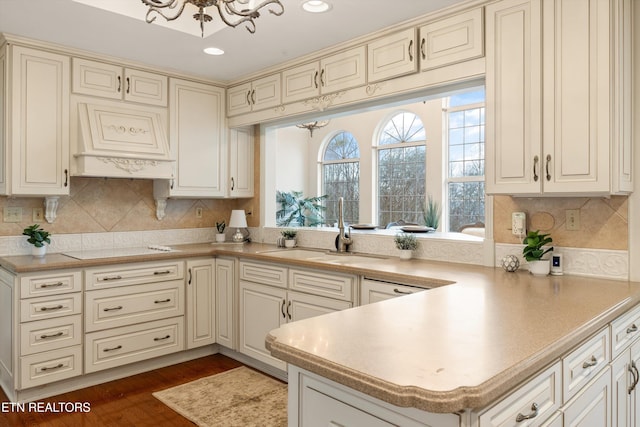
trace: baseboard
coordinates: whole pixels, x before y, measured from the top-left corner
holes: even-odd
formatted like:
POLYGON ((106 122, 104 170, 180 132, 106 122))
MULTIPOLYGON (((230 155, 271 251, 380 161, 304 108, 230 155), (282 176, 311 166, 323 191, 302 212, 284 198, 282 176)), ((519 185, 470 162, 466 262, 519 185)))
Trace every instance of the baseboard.
POLYGON ((284 382, 288 382, 288 376, 287 371, 283 371, 279 369, 238 352, 222 346, 220 346, 219 352, 224 355, 246 365, 256 369, 280 380, 284 382))

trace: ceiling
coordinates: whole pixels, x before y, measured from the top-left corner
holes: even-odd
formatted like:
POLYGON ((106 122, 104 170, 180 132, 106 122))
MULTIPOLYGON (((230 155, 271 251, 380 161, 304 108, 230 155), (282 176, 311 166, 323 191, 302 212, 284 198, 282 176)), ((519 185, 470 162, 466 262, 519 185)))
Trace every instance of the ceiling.
MULTIPOLYGON (((431 12, 465 0, 330 0, 333 8, 325 14, 310 14, 301 9, 302 0, 282 0, 286 12, 279 17, 264 11, 256 22, 256 33, 251 35, 242 25, 236 28, 225 27, 201 39, 199 25, 187 11, 173 23, 191 24, 196 35, 154 24, 147 24, 144 20, 146 9, 139 0, 100 0, 101 3, 116 2, 133 2, 142 14, 135 18, 97 8, 71 0, 0 0, 0 32, 31 38, 116 57, 224 83, 240 79, 261 70, 431 12), (222 48, 226 53, 221 56, 204 55, 202 49, 211 46, 222 48)), ((211 9, 214 22, 205 25, 205 30, 219 20, 217 12, 211 9)))

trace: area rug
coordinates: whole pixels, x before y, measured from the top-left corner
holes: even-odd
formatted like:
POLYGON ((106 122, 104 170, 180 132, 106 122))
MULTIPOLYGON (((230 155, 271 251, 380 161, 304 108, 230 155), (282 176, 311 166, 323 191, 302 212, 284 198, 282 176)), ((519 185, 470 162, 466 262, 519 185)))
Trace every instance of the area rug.
POLYGON ((256 426, 283 427, 287 426, 287 385, 267 376, 243 366, 237 368, 154 393, 152 395, 178 413, 201 427, 237 426, 241 427, 256 426))

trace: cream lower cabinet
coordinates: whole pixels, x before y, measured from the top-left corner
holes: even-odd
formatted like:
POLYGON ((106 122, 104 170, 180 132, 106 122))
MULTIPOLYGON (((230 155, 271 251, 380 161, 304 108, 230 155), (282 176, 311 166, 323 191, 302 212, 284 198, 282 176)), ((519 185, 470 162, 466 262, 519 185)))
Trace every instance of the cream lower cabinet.
POLYGON ((300 269, 270 264, 264 264, 240 260, 240 273, 239 292, 240 312, 239 351, 253 358, 282 370, 286 370, 286 363, 272 356, 265 346, 265 339, 269 332, 285 323, 309 318, 353 307, 352 292, 355 276, 345 275, 335 275, 313 270, 300 269))
POLYGON ((429 288, 424 288, 394 283, 375 279, 363 278, 360 285, 360 305, 364 305, 406 295, 427 290, 429 288))
POLYGON ((0 96, 4 119, 0 124, 0 137, 4 147, 1 161, 3 165, 0 181, 0 192, 7 195, 56 196, 69 194, 69 108, 70 57, 7 43, 0 51, 0 96))
POLYGON ((614 321, 611 325, 613 361, 611 365, 612 369, 612 425, 616 427, 630 427, 640 425, 640 394, 638 390, 638 383, 640 379, 640 374, 638 370, 640 365, 640 333, 638 329, 640 322, 640 305, 614 321))
POLYGON ((186 329, 186 349, 212 344, 216 342, 216 287, 215 280, 216 274, 214 258, 209 257, 204 259, 192 260, 186 260, 186 309, 185 313, 186 329))
POLYGON ((215 311, 216 343, 217 343, 230 349, 237 350, 237 329, 238 325, 236 320, 237 312, 237 299, 235 289, 236 267, 237 261, 232 258, 216 258, 215 263, 215 301, 216 307, 215 311))

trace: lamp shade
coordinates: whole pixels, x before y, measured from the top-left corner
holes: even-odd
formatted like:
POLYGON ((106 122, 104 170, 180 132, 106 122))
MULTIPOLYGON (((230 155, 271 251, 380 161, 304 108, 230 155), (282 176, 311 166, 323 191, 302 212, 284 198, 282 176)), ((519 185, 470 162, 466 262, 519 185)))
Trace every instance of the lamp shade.
POLYGON ((229 223, 229 227, 234 228, 246 228, 247 226, 246 215, 244 210, 232 210, 231 215, 231 217, 229 223))

